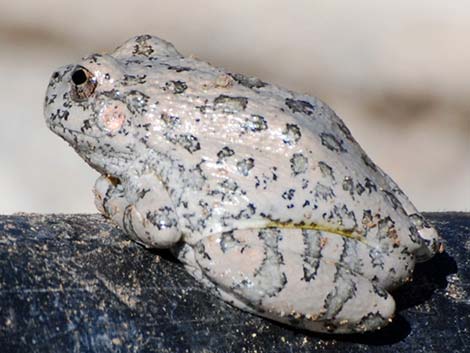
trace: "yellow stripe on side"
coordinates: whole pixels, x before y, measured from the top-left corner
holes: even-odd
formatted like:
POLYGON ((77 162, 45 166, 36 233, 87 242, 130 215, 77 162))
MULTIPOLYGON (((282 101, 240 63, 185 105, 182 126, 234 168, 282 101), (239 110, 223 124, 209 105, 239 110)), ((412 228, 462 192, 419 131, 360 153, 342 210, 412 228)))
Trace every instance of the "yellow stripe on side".
POLYGON ((352 231, 338 229, 333 227, 323 226, 316 224, 297 224, 293 222, 283 222, 271 221, 265 226, 268 228, 279 228, 294 229, 311 230, 315 230, 327 232, 339 235, 343 237, 356 240, 362 242, 366 243, 365 237, 352 231))

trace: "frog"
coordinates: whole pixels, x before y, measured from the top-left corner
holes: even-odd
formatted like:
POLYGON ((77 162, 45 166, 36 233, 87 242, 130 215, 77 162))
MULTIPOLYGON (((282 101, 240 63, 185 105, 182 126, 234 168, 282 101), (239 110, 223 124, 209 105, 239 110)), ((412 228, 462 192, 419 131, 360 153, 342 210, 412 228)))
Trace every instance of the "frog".
POLYGON ((211 293, 239 309, 290 326, 314 332, 341 334, 378 330, 393 321, 396 305, 390 291, 412 280, 414 264, 431 259, 443 246, 438 232, 417 210, 397 184, 371 160, 336 113, 320 99, 283 88, 254 77, 236 73, 214 66, 192 55, 184 56, 170 43, 156 36, 140 35, 130 39, 109 53, 92 54, 75 63, 61 67, 52 74, 44 101, 44 113, 47 126, 70 145, 82 159, 100 174, 93 189, 96 208, 125 232, 131 239, 148 248, 168 249, 183 265, 185 269, 211 293))

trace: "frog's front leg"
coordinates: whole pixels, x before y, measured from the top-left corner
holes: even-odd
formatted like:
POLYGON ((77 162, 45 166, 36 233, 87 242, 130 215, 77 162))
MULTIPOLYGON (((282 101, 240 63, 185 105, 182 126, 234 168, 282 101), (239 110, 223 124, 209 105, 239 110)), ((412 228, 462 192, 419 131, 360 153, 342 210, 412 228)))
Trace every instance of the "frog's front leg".
POLYGON ((147 247, 168 248, 174 245, 181 238, 181 233, 178 228, 177 218, 168 194, 160 180, 154 174, 147 174, 134 179, 130 185, 115 184, 112 179, 102 176, 96 181, 94 190, 96 206, 101 213, 110 218, 124 230, 134 240, 147 247))
POLYGON ((204 276, 217 286, 222 298, 233 297, 232 304, 243 309, 247 308, 262 316, 317 332, 342 333, 361 332, 377 329, 388 324, 395 311, 395 302, 389 294, 362 276, 349 269, 346 264, 340 263, 335 254, 342 251, 332 243, 312 245, 315 241, 306 244, 300 229, 272 229, 252 229, 239 230, 210 236, 199 241, 194 248, 195 260, 199 265, 204 276))

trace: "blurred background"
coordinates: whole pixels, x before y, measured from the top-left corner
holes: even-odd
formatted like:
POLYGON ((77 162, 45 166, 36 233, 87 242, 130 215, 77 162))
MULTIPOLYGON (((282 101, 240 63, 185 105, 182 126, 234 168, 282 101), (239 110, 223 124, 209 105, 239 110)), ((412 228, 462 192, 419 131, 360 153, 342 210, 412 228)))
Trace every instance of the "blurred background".
POLYGON ((191 54, 231 71, 249 74, 296 91, 306 92, 327 102, 342 118, 371 158, 394 178, 419 209, 429 211, 453 210, 458 211, 470 210, 470 6, 466 1, 408 0, 385 1, 371 0, 348 2, 337 0, 320 1, 306 0, 171 1, 128 1, 0 0, 0 213, 25 212, 95 212, 91 189, 97 174, 86 165, 67 144, 47 130, 42 115, 43 97, 51 72, 60 65, 74 62, 86 54, 111 50, 131 36, 146 33, 157 35, 171 42, 185 55, 191 54))

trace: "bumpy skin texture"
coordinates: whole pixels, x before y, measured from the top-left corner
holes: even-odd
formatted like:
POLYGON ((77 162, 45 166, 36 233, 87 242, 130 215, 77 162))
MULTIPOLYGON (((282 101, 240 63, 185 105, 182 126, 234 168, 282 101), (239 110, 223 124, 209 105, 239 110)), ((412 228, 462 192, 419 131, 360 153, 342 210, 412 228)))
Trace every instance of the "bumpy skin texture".
POLYGON ((184 57, 169 43, 156 37, 144 35, 129 40, 109 55, 92 54, 77 64, 62 67, 52 75, 45 101, 45 118, 50 129, 67 141, 85 161, 102 174, 95 184, 95 201, 98 209, 124 229, 130 237, 148 247, 169 248, 185 265, 188 271, 217 295, 243 310, 313 331, 345 333, 378 329, 389 322, 394 312, 394 300, 387 291, 410 279, 415 262, 429 259, 439 248, 438 234, 422 217, 396 184, 368 158, 342 121, 326 104, 315 98, 283 89, 254 78, 227 72, 197 59, 184 57))

